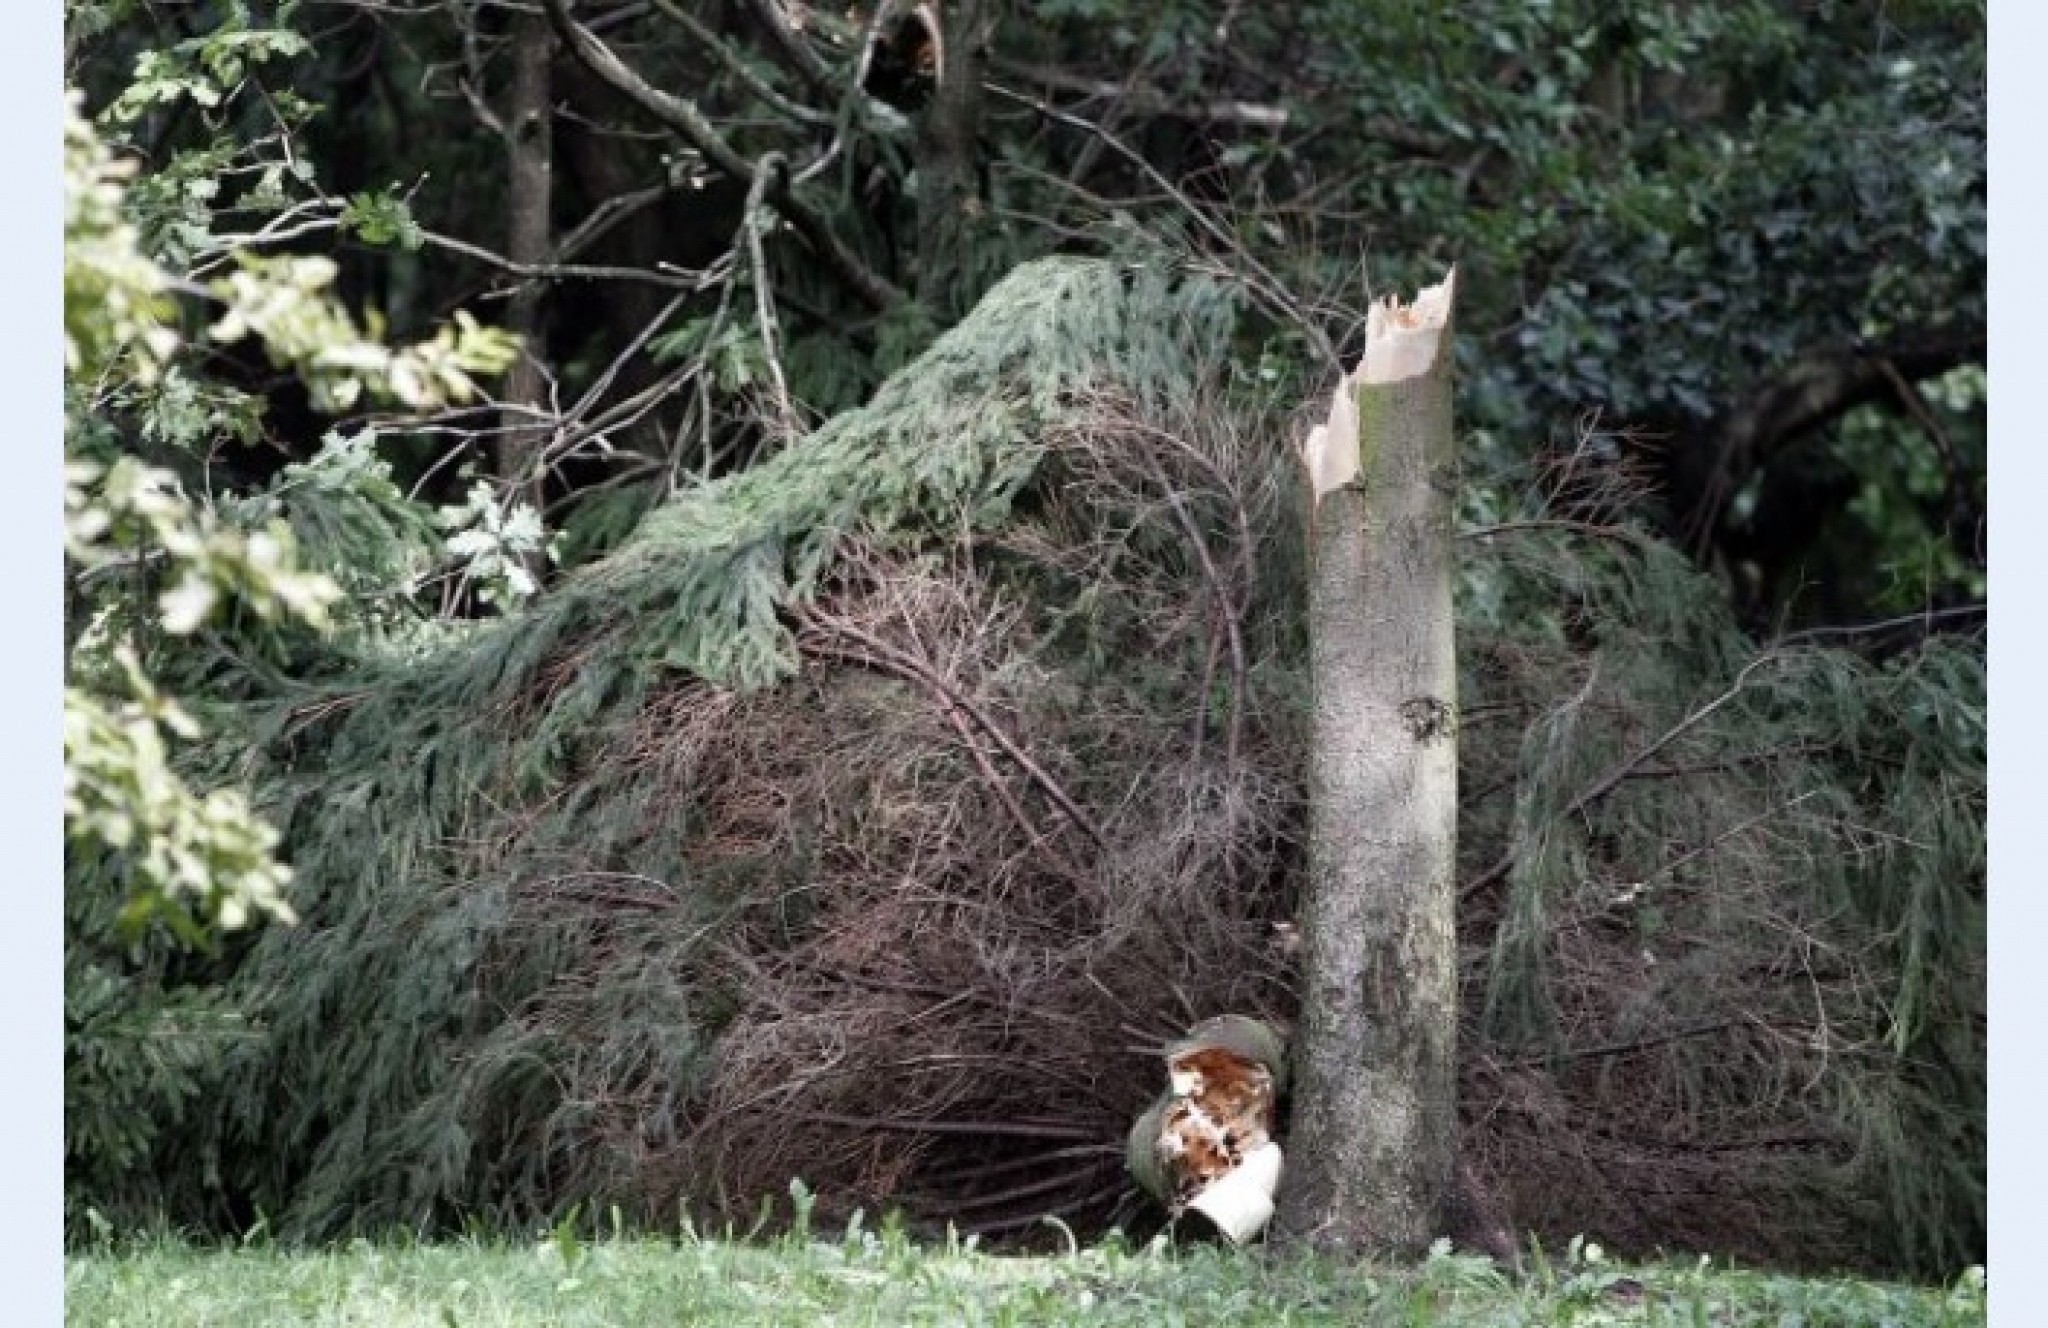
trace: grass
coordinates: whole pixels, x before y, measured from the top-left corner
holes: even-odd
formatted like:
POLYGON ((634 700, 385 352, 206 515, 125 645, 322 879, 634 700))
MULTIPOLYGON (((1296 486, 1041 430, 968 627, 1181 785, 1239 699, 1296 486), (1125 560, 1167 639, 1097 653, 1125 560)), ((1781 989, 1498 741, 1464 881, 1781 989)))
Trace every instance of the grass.
POLYGON ((634 1325, 725 1325, 747 1328, 1089 1325, 1171 1328, 1176 1325, 1280 1326, 1569 1325, 1738 1325, 1945 1328, 1985 1323, 1984 1277, 1975 1269, 1945 1290, 1719 1269, 1707 1262, 1620 1267, 1579 1242, 1557 1260, 1535 1258, 1526 1278, 1508 1279, 1481 1260, 1439 1254, 1417 1268, 1390 1272, 1214 1248, 1129 1250, 1114 1242, 1057 1256, 999 1257, 960 1243, 919 1246, 893 1230, 867 1231, 857 1217, 843 1236, 828 1242, 796 1236, 769 1243, 703 1239, 687 1231, 676 1241, 616 1235, 587 1243, 567 1225, 531 1245, 474 1239, 434 1245, 355 1242, 325 1250, 290 1251, 255 1241, 217 1248, 162 1241, 106 1247, 65 1260, 66 1322, 102 1328, 193 1325, 418 1328, 629 1328, 634 1325))

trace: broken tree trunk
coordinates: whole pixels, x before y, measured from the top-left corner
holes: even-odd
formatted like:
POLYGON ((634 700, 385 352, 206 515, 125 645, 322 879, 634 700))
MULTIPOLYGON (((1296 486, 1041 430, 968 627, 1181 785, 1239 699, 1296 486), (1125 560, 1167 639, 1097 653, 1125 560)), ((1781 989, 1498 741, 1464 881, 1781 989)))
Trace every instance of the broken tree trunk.
POLYGON ((1455 1155, 1456 968, 1453 875, 1456 817, 1455 664, 1453 647, 1451 506, 1456 477, 1451 405, 1451 317, 1455 272, 1405 308, 1391 298, 1371 309, 1365 356, 1337 390, 1328 421, 1311 433, 1304 455, 1312 484, 1310 621, 1313 706, 1309 768, 1309 870, 1302 904, 1302 1018, 1296 1039, 1297 1096, 1277 1226, 1282 1237, 1334 1252, 1409 1255, 1435 1238, 1455 1155))

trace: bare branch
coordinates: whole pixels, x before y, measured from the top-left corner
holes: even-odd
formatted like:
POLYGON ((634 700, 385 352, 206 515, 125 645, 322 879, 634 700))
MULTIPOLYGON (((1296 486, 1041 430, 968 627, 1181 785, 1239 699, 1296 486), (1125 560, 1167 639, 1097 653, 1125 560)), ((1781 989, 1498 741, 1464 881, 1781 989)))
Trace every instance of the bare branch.
POLYGON ((784 60, 821 95, 829 96, 836 92, 831 72, 788 23, 776 0, 749 0, 749 6, 762 26, 767 31, 784 60))
POLYGON ((583 265, 553 262, 521 263, 469 242, 428 230, 421 230, 420 237, 427 244, 466 256, 518 277, 533 279, 578 279, 631 281, 693 291, 705 288, 704 273, 599 265, 583 265))
POLYGON ((1927 435, 1941 459, 1947 483, 1947 500, 1952 531, 1966 532, 1981 522, 1982 515, 1967 489, 1965 467, 1951 438, 1931 409, 1919 388, 1907 378, 1889 358, 1879 358, 1878 366, 1901 404, 1927 435))
POLYGON ((671 0, 653 0, 655 6, 668 18, 682 28, 757 100, 787 118, 802 124, 817 126, 829 126, 834 123, 832 115, 790 100, 748 67, 721 37, 671 0))
MULTIPOLYGON (((729 144, 693 102, 656 88, 627 66, 617 55, 569 14, 569 0, 543 0, 552 19, 568 44, 593 73, 656 119, 683 137, 720 171, 751 186, 756 178, 752 165, 729 144)), ((818 214, 794 194, 786 177, 770 181, 764 196, 792 224, 824 262, 856 295, 878 311, 908 300, 904 292, 865 265, 818 214)))
POLYGON ((1013 59, 997 58, 990 62, 1004 76, 1025 80, 1061 92, 1095 99, 1115 101, 1139 115, 1170 117, 1238 125, 1271 131, 1286 129, 1291 119, 1285 107, 1235 100, 1190 101, 1174 98, 1162 91, 1144 84, 1125 84, 1077 75, 1056 68, 1013 59))
POLYGON ((787 162, 778 152, 764 155, 756 165, 755 180, 747 198, 742 226, 750 258, 756 307, 757 329, 769 370, 781 429, 791 438, 803 431, 792 401, 778 348, 779 324, 775 309, 772 272, 768 266, 762 236, 768 225, 768 213, 764 200, 768 183, 787 172, 787 162))
POLYGON ((1231 254, 1239 269, 1226 274, 1239 282, 1275 314, 1296 325, 1325 362, 1342 368, 1335 346, 1284 285, 1246 246, 1169 180, 1144 155, 1101 126, 1067 112, 1039 98, 989 82, 983 86, 999 97, 1033 108, 1040 114, 1100 139, 1104 145, 1137 168, 1150 181, 1174 200, 1209 238, 1231 254))
POLYGON ((1988 616, 1988 602, 1925 611, 1867 623, 1811 628, 1789 634, 1779 639, 1778 646, 1784 646, 1830 638, 1869 635, 1915 626, 1931 632, 1935 624, 1970 617, 1988 616))
POLYGON ((1487 539, 1498 535, 1541 530, 1555 530, 1642 547, 1646 547, 1653 542, 1649 536, 1625 526, 1601 524, 1560 518, 1538 518, 1504 522, 1469 528, 1456 532, 1459 539, 1487 539))
POLYGON ((1982 358, 1985 344, 1981 328, 1920 345, 1808 353, 1797 358, 1777 376, 1760 386, 1744 404, 1724 414, 1700 445, 1673 454, 1673 487, 1682 511, 1689 512, 1684 538, 1695 550, 1705 547, 1741 480, 1790 443, 1887 391, 1888 372, 1913 382, 1982 358))
POLYGON ((969 715, 1040 788, 1065 816, 1100 848, 1110 841, 1070 794, 978 706, 929 666, 896 650, 851 622, 800 606, 794 611, 800 622, 826 638, 837 634, 861 648, 853 650, 813 638, 812 648, 822 653, 833 653, 846 660, 908 673, 969 715))
POLYGON ((665 180, 658 184, 610 198, 593 208, 586 218, 562 236, 558 242, 553 257, 555 263, 566 262, 629 217, 676 191, 677 186, 665 180))

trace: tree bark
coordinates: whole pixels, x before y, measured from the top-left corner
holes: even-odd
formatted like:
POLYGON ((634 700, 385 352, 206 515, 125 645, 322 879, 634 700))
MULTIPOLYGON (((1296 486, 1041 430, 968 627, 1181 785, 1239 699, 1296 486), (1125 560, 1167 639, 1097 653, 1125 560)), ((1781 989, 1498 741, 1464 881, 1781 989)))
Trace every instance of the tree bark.
MULTIPOLYGON (((505 128, 509 162, 507 258, 514 263, 537 266, 549 261, 552 243, 553 152, 551 66, 554 41, 547 17, 535 11, 515 18, 510 31, 512 74, 505 128)), ((520 337, 524 348, 507 376, 496 462, 501 479, 522 485, 540 507, 540 453, 548 438, 548 429, 535 423, 535 413, 547 408, 542 312, 543 281, 531 278, 523 280, 508 305, 505 328, 520 337)))
POLYGON ((1404 309, 1392 300, 1372 309, 1364 360, 1338 389, 1328 423, 1312 433, 1305 454, 1313 489, 1310 614, 1313 714, 1309 760, 1309 871, 1302 905, 1303 1007, 1296 1052, 1298 1088, 1278 1221, 1280 1236, 1331 1252, 1403 1256, 1422 1251, 1437 1234, 1454 1165, 1457 998, 1454 905, 1456 762, 1451 503, 1457 477, 1451 406, 1451 276, 1404 309))
POLYGON ((960 316, 982 293, 974 277, 972 255, 988 218, 980 187, 980 163, 976 140, 979 126, 983 25, 981 0, 958 0, 952 4, 926 6, 926 21, 937 25, 938 51, 937 84, 932 104, 927 108, 917 146, 919 252, 916 291, 922 302, 948 320, 960 316))

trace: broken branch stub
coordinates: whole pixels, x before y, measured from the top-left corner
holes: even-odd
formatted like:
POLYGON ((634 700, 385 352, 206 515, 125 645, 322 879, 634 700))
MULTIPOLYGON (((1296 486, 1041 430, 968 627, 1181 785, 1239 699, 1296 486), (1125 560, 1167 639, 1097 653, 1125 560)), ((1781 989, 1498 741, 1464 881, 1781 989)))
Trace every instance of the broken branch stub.
POLYGON ((1396 295, 1385 296, 1369 305, 1366 347, 1357 367, 1338 383, 1326 422, 1313 428, 1302 449, 1316 503, 1327 493, 1357 479, 1360 467, 1358 396, 1361 387, 1389 385, 1429 373, 1441 345, 1446 343, 1455 291, 1456 267, 1451 268, 1440 283, 1421 290, 1412 304, 1403 304, 1396 295))

